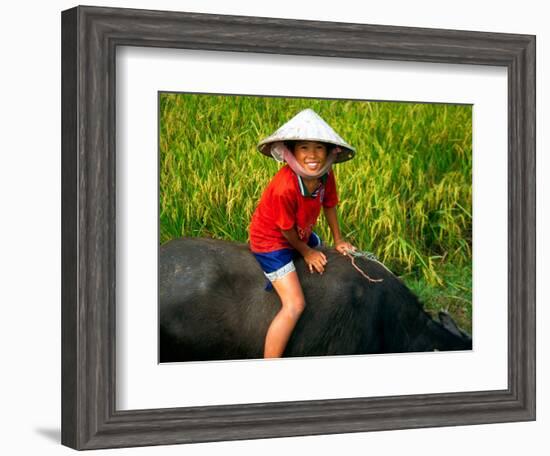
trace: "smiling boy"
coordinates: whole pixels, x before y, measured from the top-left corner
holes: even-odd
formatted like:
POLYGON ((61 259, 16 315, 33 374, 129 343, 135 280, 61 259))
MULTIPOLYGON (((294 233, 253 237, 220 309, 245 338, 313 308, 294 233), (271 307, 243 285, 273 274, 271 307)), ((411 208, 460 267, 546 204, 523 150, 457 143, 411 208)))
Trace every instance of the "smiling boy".
POLYGON ((295 116, 269 137, 260 142, 259 149, 264 154, 286 163, 269 183, 252 217, 250 228, 250 248, 281 300, 281 308, 268 328, 264 348, 264 358, 281 357, 292 332, 305 307, 305 299, 293 261, 297 254, 302 256, 310 272, 323 274, 328 259, 321 251, 314 249, 322 243, 313 230, 322 208, 333 237, 336 250, 345 255, 348 250, 355 248, 341 237, 336 210, 338 199, 334 175, 331 171, 332 164, 348 160, 354 156, 354 149, 339 137, 329 125, 311 109, 306 109, 295 116))

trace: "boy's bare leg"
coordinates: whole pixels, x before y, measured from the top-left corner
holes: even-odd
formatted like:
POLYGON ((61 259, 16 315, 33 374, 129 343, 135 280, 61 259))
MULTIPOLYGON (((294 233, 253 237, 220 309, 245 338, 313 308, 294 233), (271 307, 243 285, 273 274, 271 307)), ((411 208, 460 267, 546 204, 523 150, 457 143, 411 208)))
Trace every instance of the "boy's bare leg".
POLYGON ((305 301, 302 289, 296 271, 292 271, 283 277, 272 282, 274 288, 281 300, 282 307, 273 320, 268 329, 266 336, 264 350, 264 358, 272 358, 281 357, 294 328, 304 309, 305 305, 305 301))

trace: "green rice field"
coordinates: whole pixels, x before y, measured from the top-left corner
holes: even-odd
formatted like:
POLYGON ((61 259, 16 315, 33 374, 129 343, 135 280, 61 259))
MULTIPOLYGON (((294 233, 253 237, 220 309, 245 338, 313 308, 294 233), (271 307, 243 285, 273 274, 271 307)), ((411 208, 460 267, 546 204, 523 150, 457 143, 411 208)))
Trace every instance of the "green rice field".
MULTIPOLYGON (((312 108, 346 141, 358 151, 353 160, 333 166, 340 200, 338 213, 342 235, 358 249, 373 252, 418 295, 428 311, 447 310, 464 329, 471 331, 472 257, 472 106, 460 105, 357 101, 161 93, 159 97, 160 201, 160 243, 182 236, 209 237, 246 242, 250 218, 265 187, 281 165, 257 151, 256 144, 304 108, 312 108)), ((332 242, 327 225, 321 216, 316 230, 328 245, 332 242)))

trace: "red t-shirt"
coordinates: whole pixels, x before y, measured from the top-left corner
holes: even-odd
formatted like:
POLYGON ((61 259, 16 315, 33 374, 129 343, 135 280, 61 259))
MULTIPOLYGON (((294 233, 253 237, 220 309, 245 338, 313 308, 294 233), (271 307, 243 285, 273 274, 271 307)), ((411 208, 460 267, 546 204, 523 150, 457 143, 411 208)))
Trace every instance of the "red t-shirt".
POLYGON ((307 242, 320 213, 321 207, 334 207, 338 202, 335 180, 332 172, 329 173, 325 182, 314 194, 315 196, 302 196, 297 176, 287 164, 278 171, 266 188, 252 217, 250 228, 250 247, 253 252, 262 253, 292 247, 283 235, 281 230, 288 230, 295 226, 299 237, 302 241, 307 242))

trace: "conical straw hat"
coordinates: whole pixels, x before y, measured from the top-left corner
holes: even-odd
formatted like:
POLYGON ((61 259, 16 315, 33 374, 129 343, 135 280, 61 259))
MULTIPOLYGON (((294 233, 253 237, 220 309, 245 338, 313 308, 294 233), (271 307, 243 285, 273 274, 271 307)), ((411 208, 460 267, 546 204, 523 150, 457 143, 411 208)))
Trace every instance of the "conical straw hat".
POLYGON ((258 145, 259 151, 266 155, 271 157, 271 148, 274 143, 285 141, 292 141, 305 140, 329 143, 338 146, 342 149, 337 155, 335 163, 346 161, 352 158, 355 154, 355 149, 348 144, 314 111, 308 108, 300 112, 295 116, 283 125, 270 136, 261 141, 258 145))

